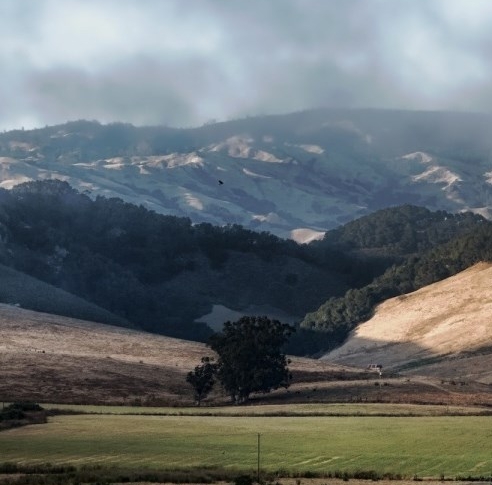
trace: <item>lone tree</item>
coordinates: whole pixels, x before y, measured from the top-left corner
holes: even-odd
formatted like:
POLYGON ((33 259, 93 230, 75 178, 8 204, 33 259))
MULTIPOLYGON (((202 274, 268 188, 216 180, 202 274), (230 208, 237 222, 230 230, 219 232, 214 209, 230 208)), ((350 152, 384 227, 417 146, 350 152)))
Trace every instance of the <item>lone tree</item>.
POLYGON ((195 367, 194 371, 190 371, 187 375, 186 380, 193 388, 195 401, 199 407, 203 399, 205 399, 213 388, 215 381, 215 366, 209 357, 203 357, 201 360, 202 364, 195 367))
POLYGON ((222 332, 213 335, 210 339, 209 347, 217 353, 216 374, 224 389, 231 397, 234 403, 241 403, 246 401, 253 392, 267 393, 280 387, 288 387, 291 379, 291 375, 287 367, 288 362, 281 350, 294 329, 290 326, 275 320, 271 320, 265 316, 244 316, 234 323, 229 321, 224 324, 222 332))

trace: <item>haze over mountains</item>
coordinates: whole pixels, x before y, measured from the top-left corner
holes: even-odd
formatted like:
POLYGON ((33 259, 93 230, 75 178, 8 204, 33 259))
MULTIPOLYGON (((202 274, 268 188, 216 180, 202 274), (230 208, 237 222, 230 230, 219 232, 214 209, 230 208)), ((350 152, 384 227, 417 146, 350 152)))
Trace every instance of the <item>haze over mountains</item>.
POLYGON ((362 110, 314 110, 287 115, 259 117, 214 124, 194 129, 179 129, 151 127, 138 128, 124 124, 103 125, 82 121, 30 131, 19 130, 0 134, 0 186, 10 188, 21 182, 55 178, 69 182, 73 187, 92 196, 119 197, 126 201, 143 205, 160 213, 188 217, 194 222, 208 222, 219 225, 236 223, 255 230, 264 230, 303 242, 320 237, 324 231, 384 207, 406 203, 454 212, 470 210, 490 218, 492 205, 492 116, 460 113, 362 110))

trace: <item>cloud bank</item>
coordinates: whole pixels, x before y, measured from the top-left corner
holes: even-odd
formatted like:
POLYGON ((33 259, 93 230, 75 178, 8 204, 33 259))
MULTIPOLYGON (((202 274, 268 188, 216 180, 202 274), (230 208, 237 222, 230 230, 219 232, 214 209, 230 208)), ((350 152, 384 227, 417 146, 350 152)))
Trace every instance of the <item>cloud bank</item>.
POLYGON ((41 126, 77 119, 96 119, 104 122, 121 121, 142 125, 196 126, 212 119, 223 120, 250 115, 287 112, 321 106, 490 111, 492 102, 492 2, 485 0, 264 0, 100 0, 3 0, 0 4, 0 104, 0 129, 41 126))

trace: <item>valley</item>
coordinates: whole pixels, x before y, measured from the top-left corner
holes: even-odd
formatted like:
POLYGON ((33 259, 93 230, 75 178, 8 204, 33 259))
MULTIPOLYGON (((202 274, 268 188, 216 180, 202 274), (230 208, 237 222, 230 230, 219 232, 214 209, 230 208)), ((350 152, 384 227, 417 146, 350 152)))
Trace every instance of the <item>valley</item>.
POLYGON ((69 0, 0 0, 0 429, 0 485, 416 485, 492 485, 492 0, 293 0, 247 2, 211 0, 69 0))
POLYGON ((489 203, 492 198, 488 162, 490 117, 481 114, 371 110, 318 109, 283 115, 247 118, 186 129, 135 126, 121 123, 102 124, 83 120, 35 130, 16 130, 0 134, 0 262, 9 276, 1 290, 0 301, 39 311, 133 327, 178 338, 204 341, 230 316, 260 312, 291 322, 302 329, 288 351, 301 355, 316 355, 340 345, 359 323, 370 318, 376 304, 451 276, 478 262, 491 261, 489 203), (59 295, 54 303, 34 295, 48 292, 59 295), (30 292, 15 291, 28 277, 30 292))
POLYGON ((459 114, 321 110, 277 117, 255 118, 183 130, 82 122, 0 135, 0 399, 2 403, 32 401, 45 405, 49 422, 0 432, 0 454, 14 464, 0 463, 0 483, 8 472, 23 480, 38 465, 43 480, 57 473, 84 481, 187 482, 233 481, 240 470, 250 474, 256 464, 256 439, 265 438, 262 471, 269 479, 314 476, 335 479, 484 478, 491 462, 483 452, 492 405, 492 328, 489 323, 492 271, 489 170, 485 157, 490 148, 481 131, 491 122, 487 117, 459 114), (289 387, 251 395, 245 405, 231 406, 230 396, 217 385, 198 407, 186 376, 206 357, 215 357, 204 342, 228 320, 261 314, 292 324, 296 331, 286 346, 292 378, 289 387), (456 129, 466 117, 469 127, 456 139, 456 129), (382 365, 382 375, 367 367, 382 365), (439 132, 432 129, 436 120, 442 125, 439 132))

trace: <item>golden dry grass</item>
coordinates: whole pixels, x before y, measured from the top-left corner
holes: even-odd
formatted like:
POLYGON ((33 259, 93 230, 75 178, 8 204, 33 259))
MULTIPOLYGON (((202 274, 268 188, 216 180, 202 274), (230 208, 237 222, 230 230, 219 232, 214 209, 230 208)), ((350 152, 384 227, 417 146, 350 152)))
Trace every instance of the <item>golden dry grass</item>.
POLYGON ((492 384, 492 264, 480 263, 452 277, 409 294, 391 299, 379 305, 373 318, 359 326, 344 345, 325 356, 325 360, 335 363, 364 367, 371 363, 381 363, 385 369, 396 369, 407 374, 419 374, 463 381, 478 381, 492 384))

